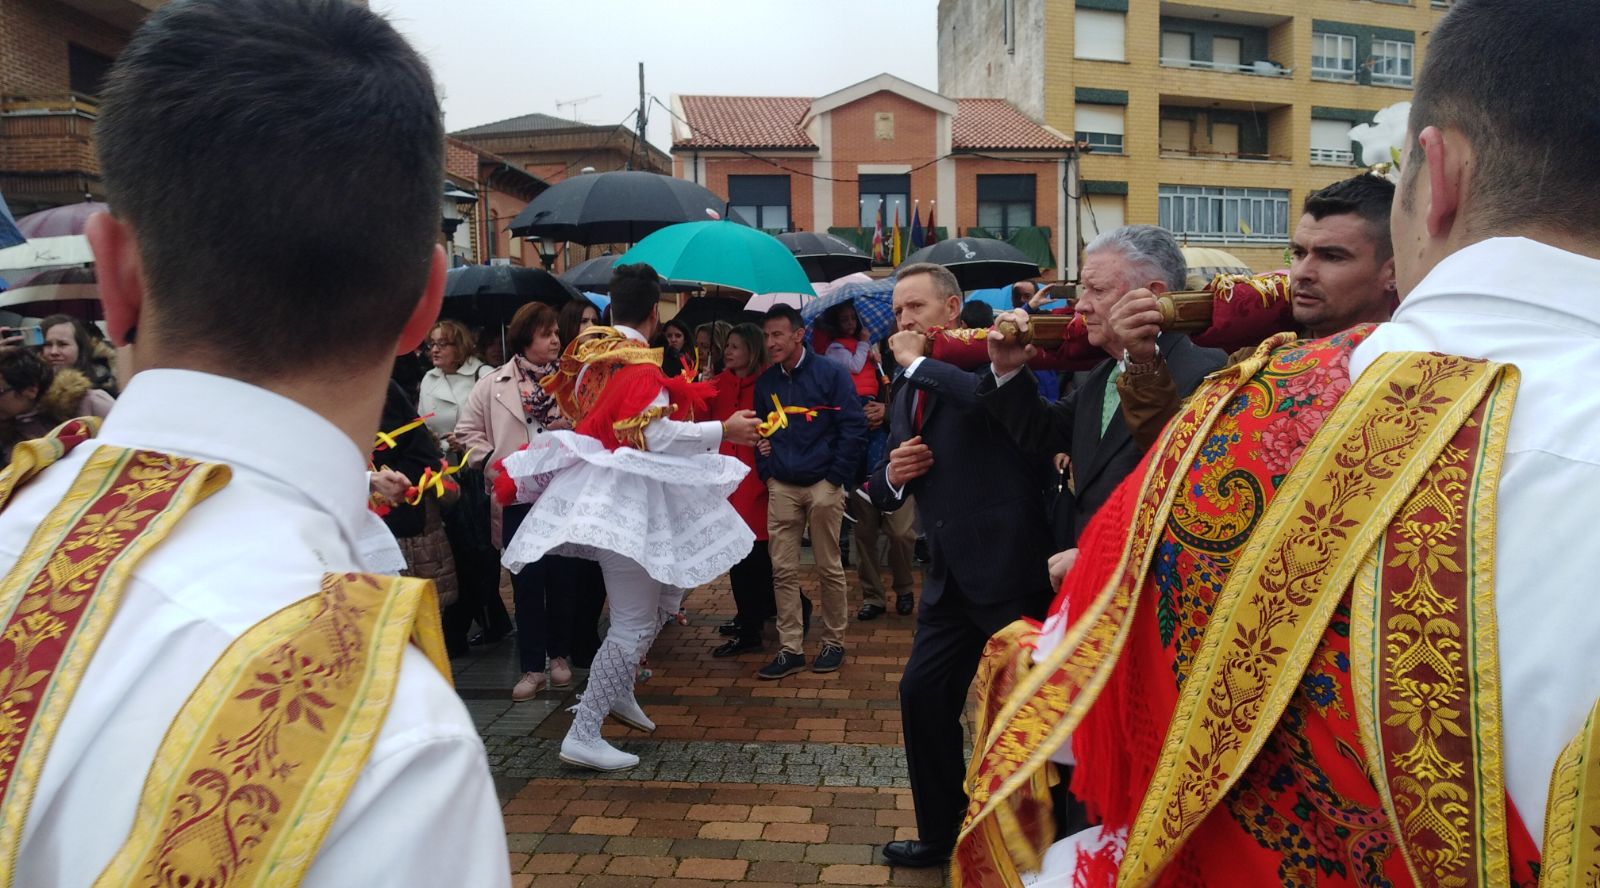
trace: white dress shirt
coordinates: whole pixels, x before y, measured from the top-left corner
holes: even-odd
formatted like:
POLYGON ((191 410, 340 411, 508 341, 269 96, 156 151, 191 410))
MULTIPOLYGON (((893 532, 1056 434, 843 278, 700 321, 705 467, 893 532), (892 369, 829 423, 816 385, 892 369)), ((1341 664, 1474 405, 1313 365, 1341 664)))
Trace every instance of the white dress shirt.
MULTIPOLYGON (((91 885, 128 835, 151 761, 175 713, 227 645, 262 618, 317 591, 323 573, 362 570, 357 547, 367 525, 365 455, 338 428, 299 404, 243 382, 189 371, 153 370, 135 376, 98 435, 21 489, 0 515, 0 559, 14 564, 35 529, 63 495, 98 443, 162 451, 229 465, 234 475, 227 486, 193 508, 169 536, 139 564, 50 749, 24 831, 14 884, 60 888, 91 885)), ((394 700, 370 757, 302 884, 309 886, 509 885, 504 828, 481 742, 459 697, 414 646, 405 652, 394 700)))
POLYGON ((1595 601, 1595 541, 1600 519, 1600 325, 1597 315, 1600 262, 1524 238, 1497 238, 1474 245, 1447 257, 1405 298, 1393 317, 1355 350, 1350 365, 1355 378, 1385 351, 1435 351, 1514 364, 1521 370, 1521 384, 1510 423, 1505 462, 1498 491, 1494 583, 1500 652, 1508 791, 1535 842, 1542 843, 1545 806, 1552 769, 1563 747, 1579 730, 1600 692, 1600 610, 1595 601))

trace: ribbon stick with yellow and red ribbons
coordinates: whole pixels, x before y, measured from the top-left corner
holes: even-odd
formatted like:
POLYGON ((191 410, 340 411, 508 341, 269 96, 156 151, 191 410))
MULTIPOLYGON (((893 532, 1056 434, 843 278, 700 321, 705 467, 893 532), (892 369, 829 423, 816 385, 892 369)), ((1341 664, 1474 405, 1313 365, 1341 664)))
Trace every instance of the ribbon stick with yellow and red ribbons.
POLYGON ((380 452, 398 447, 397 438, 424 425, 427 420, 433 417, 435 413, 429 413, 389 432, 378 431, 374 452, 380 452))
POLYGON ((461 459, 459 463, 453 466, 449 465, 447 460, 441 459, 439 471, 429 468, 425 469, 418 483, 406 491, 406 502, 413 506, 420 505, 426 493, 432 489, 441 499, 449 492, 459 489, 455 482, 447 480, 449 476, 456 474, 466 466, 471 454, 470 449, 461 459))
POLYGON ((803 416, 807 422, 813 421, 822 410, 835 411, 841 408, 832 406, 808 407, 783 405, 775 393, 771 397, 775 409, 768 413, 766 420, 757 425, 757 431, 760 436, 769 438, 778 431, 788 426, 790 415, 803 416))
MULTIPOLYGON (((420 505, 430 489, 441 498, 460 488, 455 482, 448 480, 449 476, 456 474, 466 466, 471 454, 470 449, 455 466, 449 465, 447 460, 441 459, 439 470, 425 468, 418 482, 407 489, 404 495, 404 501, 408 504, 414 506, 420 505)), ((370 498, 369 509, 381 517, 386 516, 393 505, 375 493, 370 498)))

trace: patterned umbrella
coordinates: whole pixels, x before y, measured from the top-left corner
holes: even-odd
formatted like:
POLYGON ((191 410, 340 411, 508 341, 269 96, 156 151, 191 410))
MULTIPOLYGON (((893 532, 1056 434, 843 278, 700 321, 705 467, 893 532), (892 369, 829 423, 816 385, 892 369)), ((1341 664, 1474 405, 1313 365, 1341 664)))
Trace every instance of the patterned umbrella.
POLYGON ((848 283, 833 290, 826 295, 811 301, 800 310, 809 327, 823 313, 834 306, 853 301, 861 324, 873 342, 887 337, 895 328, 892 306, 892 295, 895 279, 891 277, 876 281, 848 283))

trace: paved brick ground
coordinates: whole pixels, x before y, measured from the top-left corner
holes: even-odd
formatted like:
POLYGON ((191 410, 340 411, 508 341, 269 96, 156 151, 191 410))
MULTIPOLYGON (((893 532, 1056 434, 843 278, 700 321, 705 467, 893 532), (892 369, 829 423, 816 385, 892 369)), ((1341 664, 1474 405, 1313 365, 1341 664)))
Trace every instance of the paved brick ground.
POLYGON ((642 765, 630 772, 603 775, 568 767, 557 760, 559 741, 570 722, 571 693, 551 693, 529 703, 512 704, 507 694, 516 676, 514 643, 507 642, 456 661, 457 684, 483 734, 504 807, 514 885, 544 888, 717 888, 732 886, 864 885, 935 886, 945 884, 943 871, 891 868, 877 852, 883 842, 916 835, 905 771, 897 699, 900 666, 909 650, 914 619, 890 614, 864 625, 852 621, 859 593, 852 594, 845 666, 835 675, 800 674, 774 683, 753 676, 777 649, 770 627, 767 653, 716 661, 708 653, 720 641, 715 627, 732 612, 726 580, 691 592, 686 603, 690 625, 667 627, 650 655, 651 678, 638 687, 639 701, 660 727, 650 736, 608 723, 604 733, 622 748, 642 756, 642 765))

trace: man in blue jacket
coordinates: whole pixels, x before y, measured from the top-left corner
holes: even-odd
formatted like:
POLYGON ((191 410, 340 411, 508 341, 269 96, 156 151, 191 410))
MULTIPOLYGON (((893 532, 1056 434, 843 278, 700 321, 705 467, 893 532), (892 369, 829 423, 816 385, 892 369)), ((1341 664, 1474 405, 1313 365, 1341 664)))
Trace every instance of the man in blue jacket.
POLYGON ((766 314, 763 337, 772 364, 756 382, 754 397, 758 415, 783 408, 806 408, 806 413, 783 413, 789 422, 761 442, 755 464, 769 491, 768 526, 781 648, 775 659, 758 673, 760 678, 776 680, 805 669, 803 615, 799 571, 802 533, 809 523, 813 554, 819 572, 823 629, 820 650, 811 668, 816 673, 837 671, 845 654, 842 641, 847 619, 846 578, 840 556, 839 535, 846 504, 846 486, 853 482, 865 446, 866 418, 848 373, 837 363, 810 352, 804 342, 804 322, 795 308, 779 305, 766 314))

